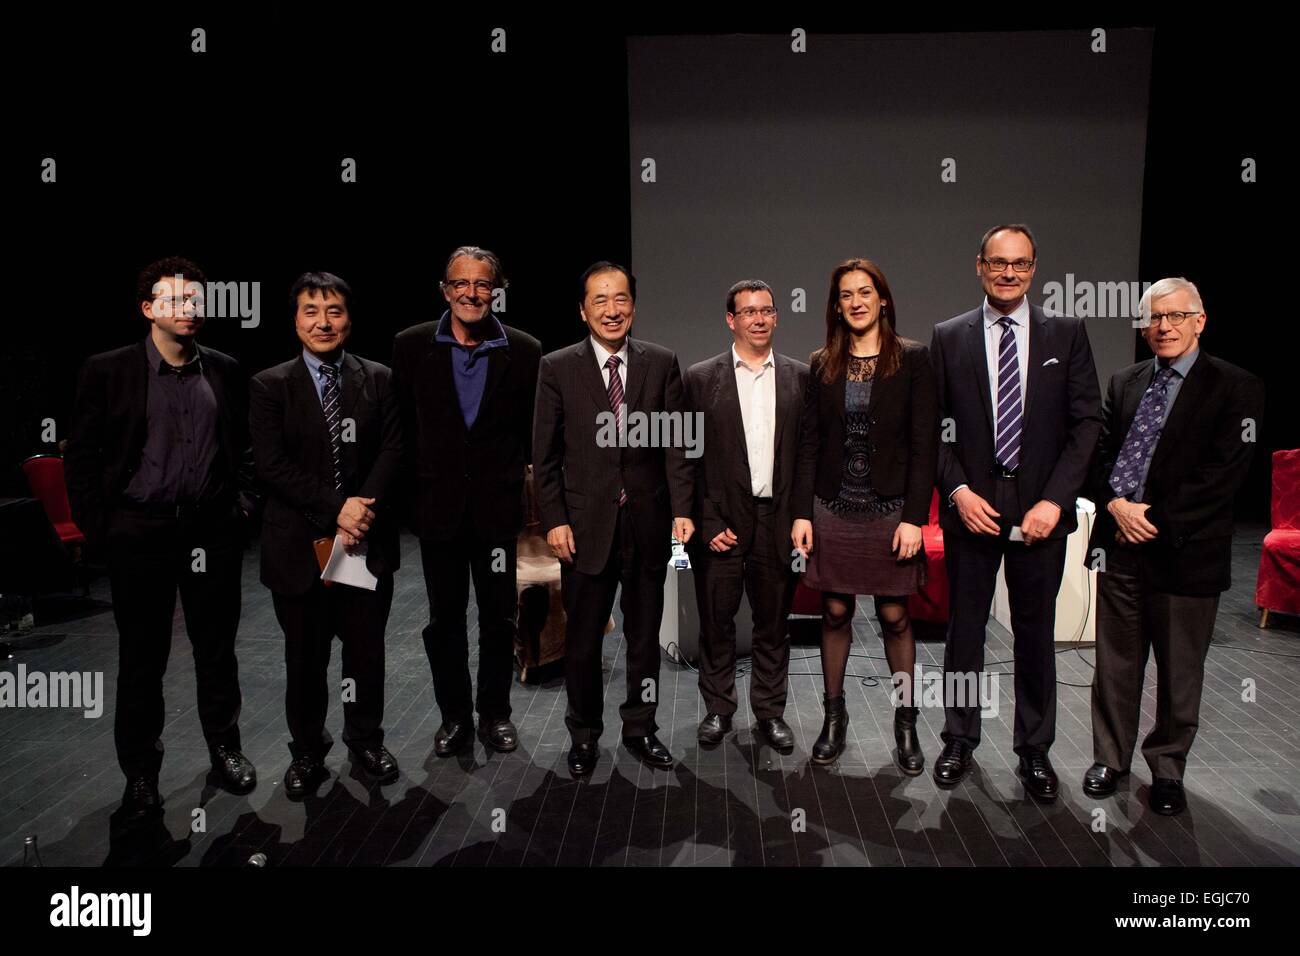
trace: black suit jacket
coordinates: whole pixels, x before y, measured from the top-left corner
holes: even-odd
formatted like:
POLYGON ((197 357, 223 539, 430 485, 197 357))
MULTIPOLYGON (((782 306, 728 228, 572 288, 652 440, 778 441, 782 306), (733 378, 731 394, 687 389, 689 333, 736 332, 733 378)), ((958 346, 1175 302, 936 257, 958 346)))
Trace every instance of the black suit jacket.
MULTIPOLYGON (((1252 421, 1258 434, 1264 409, 1264 386, 1257 376, 1201 351, 1183 383, 1157 442, 1141 496, 1150 506, 1145 516, 1159 531, 1155 540, 1135 547, 1141 581, 1157 591, 1186 595, 1211 595, 1230 588, 1233 501, 1246 479, 1256 444, 1242 438, 1252 421)), ((1107 553, 1115 546, 1116 523, 1106 507, 1116 496, 1108 481, 1142 396, 1154 377, 1156 361, 1154 357, 1116 372, 1110 380, 1103 415, 1103 425, 1091 484, 1098 511, 1086 559, 1091 564, 1095 548, 1107 553)))
MULTIPOLYGON (((891 377, 874 379, 869 404, 870 473, 873 489, 882 496, 904 496, 901 520, 920 526, 927 523, 934 484, 937 450, 937 400, 934 375, 925 346, 905 341, 901 343, 900 367, 891 377)), ((831 501, 839 495, 844 465, 844 433, 845 375, 830 385, 823 384, 818 363, 810 371, 804 404, 794 517, 812 520, 813 493, 831 501)))
POLYGON ((490 351, 484 392, 473 428, 467 430, 456 390, 450 344, 436 342, 437 320, 404 329, 395 339, 392 364, 403 424, 405 463, 402 470, 403 509, 407 521, 418 536, 445 541, 458 532, 466 515, 477 533, 488 541, 515 537, 523 525, 522 500, 526 468, 531 460, 531 426, 541 348, 536 338, 502 323, 509 347, 490 351))
POLYGON ((389 368, 346 352, 342 366, 340 406, 342 428, 352 427, 353 440, 341 442, 342 491, 334 488, 331 439, 315 381, 302 355, 261 372, 252 379, 250 390, 250 424, 257 475, 266 493, 261 542, 261 582, 276 593, 303 594, 322 573, 312 544, 316 538, 334 538, 338 515, 348 496, 375 498, 370 507, 376 516, 367 535, 367 568, 376 576, 396 571, 401 564, 394 496, 401 452, 400 421, 389 368))
MULTIPOLYGON (((694 462, 697 471, 694 519, 698 546, 707 549, 709 540, 729 528, 738 538, 738 548, 747 550, 756 524, 749 459, 731 348, 723 353, 689 367, 684 380, 691 408, 703 415, 704 439, 702 456, 694 462)), ((793 497, 801 415, 809 371, 807 364, 774 352, 776 404, 772 490, 777 517, 774 527, 776 553, 784 555, 791 550, 789 535, 793 520, 793 497)))
MULTIPOLYGON (((89 357, 82 366, 64 459, 65 477, 75 523, 87 537, 88 549, 98 554, 104 545, 109 513, 117 506, 139 465, 148 427, 147 410, 149 376, 153 373, 143 339, 133 344, 89 357)), ((258 505, 247 425, 247 380, 236 359, 216 350, 200 346, 204 373, 214 393, 219 415, 218 439, 220 447, 215 466, 225 470, 227 485, 237 493, 239 507, 251 515, 258 505)))
MULTIPOLYGON (((1049 538, 1065 537, 1078 526, 1074 501, 1086 482, 1100 427, 1100 395, 1094 362, 1083 321, 1069 317, 1047 316, 1041 308, 1030 305, 1029 349, 1017 484, 1021 514, 1042 499, 1059 504, 1062 514, 1049 538)), ((991 504, 994 500, 994 420, 986 353, 982 307, 935 325, 930 352, 938 387, 941 439, 939 445, 938 484, 941 498, 940 521, 945 532, 970 535, 950 501, 951 492, 964 483, 991 504), (942 441, 948 419, 952 421, 953 441, 942 441)))
MULTIPOLYGON (((666 567, 671 552, 672 518, 692 515, 694 468, 683 447, 602 447, 598 444, 599 414, 610 411, 608 394, 589 336, 579 343, 543 356, 538 380, 533 442, 534 483, 544 531, 567 524, 572 527, 576 546, 575 567, 586 574, 599 574, 608 559, 618 516, 620 487, 626 491, 640 553, 646 564, 662 563, 666 567)), ((625 393, 629 433, 633 427, 632 412, 671 412, 684 416, 690 412, 676 355, 664 347, 628 338, 629 355, 625 393)))

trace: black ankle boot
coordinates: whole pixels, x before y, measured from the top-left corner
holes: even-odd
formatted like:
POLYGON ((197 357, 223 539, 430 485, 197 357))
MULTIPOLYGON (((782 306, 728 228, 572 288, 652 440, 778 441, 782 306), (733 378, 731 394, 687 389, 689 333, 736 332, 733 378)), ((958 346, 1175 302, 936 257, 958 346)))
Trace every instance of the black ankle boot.
POLYGON ((834 762, 842 752, 845 746, 848 717, 843 694, 836 697, 824 697, 825 717, 822 730, 812 749, 811 759, 814 764, 825 765, 834 762))
POLYGON ((918 707, 895 707, 894 728, 897 747, 896 754, 896 761, 901 771, 910 776, 920 775, 924 767, 924 759, 916 730, 918 707))

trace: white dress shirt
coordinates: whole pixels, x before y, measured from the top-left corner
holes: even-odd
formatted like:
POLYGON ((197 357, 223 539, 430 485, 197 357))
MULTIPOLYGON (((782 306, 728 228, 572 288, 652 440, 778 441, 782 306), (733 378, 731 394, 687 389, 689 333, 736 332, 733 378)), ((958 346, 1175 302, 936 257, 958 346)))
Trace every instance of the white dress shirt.
POLYGON ((765 358, 753 365, 740 358, 733 343, 731 352, 748 455, 752 493, 756 497, 773 497, 773 481, 776 403, 776 377, 773 353, 770 349, 765 358))

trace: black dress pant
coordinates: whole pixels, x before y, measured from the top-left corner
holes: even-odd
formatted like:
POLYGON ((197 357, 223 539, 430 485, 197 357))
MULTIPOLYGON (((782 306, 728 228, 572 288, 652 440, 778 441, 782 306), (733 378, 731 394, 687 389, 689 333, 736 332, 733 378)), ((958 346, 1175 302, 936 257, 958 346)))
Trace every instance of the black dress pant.
POLYGON ((961 531, 945 535, 945 562, 949 576, 950 614, 945 651, 945 728, 940 737, 946 742, 959 739, 974 747, 980 742, 981 708, 967 691, 978 686, 984 665, 984 646, 999 566, 1004 562, 1013 636, 1015 706, 1012 748, 1019 756, 1034 748, 1050 748, 1055 738, 1056 703, 1055 608, 1065 563, 1066 539, 1062 537, 1031 544, 1009 541, 1009 527, 1020 522, 1014 479, 999 481, 993 508, 1001 513, 1001 533, 997 538, 961 531))
POLYGON ((748 596, 753 625, 749 700, 756 719, 782 718, 787 696, 789 652, 788 618, 797 582, 789 560, 777 550, 774 532, 775 506, 770 499, 755 499, 755 523, 751 540, 721 553, 712 551, 701 537, 691 551, 700 628, 700 659, 699 688, 708 713, 731 715, 737 711, 736 675, 736 617, 743 593, 748 596))
POLYGON ((1137 737, 1148 652, 1155 651, 1157 679, 1154 726, 1144 741, 1141 749, 1154 778, 1183 779, 1187 756, 1197 732, 1205 661, 1211 641, 1220 595, 1184 596, 1154 590, 1140 583, 1135 552, 1140 546, 1117 545, 1108 549, 1106 570, 1098 574, 1096 661, 1092 691, 1092 717, 1095 761, 1117 770, 1129 770, 1137 737))
POLYGON ((285 636, 286 689, 284 706, 291 737, 289 748, 294 760, 305 757, 322 760, 334 741, 325 726, 329 702, 328 669, 334 637, 342 641, 344 743, 355 750, 382 746, 385 685, 385 633, 393 596, 393 575, 380 575, 375 591, 339 584, 326 585, 317 579, 310 590, 300 595, 272 594, 275 613, 285 636))
POLYGON ((626 650, 626 698, 620 709, 623 736, 648 736, 657 730, 655 719, 659 690, 660 649, 658 637, 663 611, 667 561, 647 561, 637 544, 628 507, 620 509, 609 555, 600 574, 585 574, 567 562, 561 562, 563 599, 566 612, 566 686, 568 698, 566 724, 575 743, 596 743, 603 729, 602 641, 618 587, 622 585, 621 602, 626 650))
POLYGON ((483 540, 465 523, 455 537, 446 541, 420 538, 423 571, 430 608, 430 623, 423 629, 423 640, 431 668, 435 695, 443 721, 470 721, 476 708, 481 721, 508 719, 511 713, 510 699, 517 618, 516 536, 500 540, 483 540), (471 576, 478 610, 479 646, 476 699, 472 692, 468 660, 467 611, 471 576))
POLYGON ((115 705, 114 736, 119 763, 126 776, 158 776, 164 750, 161 738, 166 714, 162 685, 171 649, 173 620, 178 590, 195 666, 198 714, 208 747, 240 747, 238 720, 241 704, 235 643, 241 611, 241 579, 243 543, 235 505, 185 509, 180 516, 117 508, 110 514, 107 531, 107 555, 114 616, 119 635, 119 664, 115 705))

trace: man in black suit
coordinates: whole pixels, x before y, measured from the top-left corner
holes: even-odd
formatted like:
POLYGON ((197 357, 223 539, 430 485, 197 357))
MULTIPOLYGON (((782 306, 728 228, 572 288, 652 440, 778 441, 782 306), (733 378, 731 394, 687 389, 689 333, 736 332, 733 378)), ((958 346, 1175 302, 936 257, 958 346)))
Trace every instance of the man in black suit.
POLYGON ((1100 428, 1098 383, 1089 341, 1081 320, 1050 316, 1026 300, 1036 263, 1036 243, 1027 225, 1010 223, 986 232, 975 265, 986 296, 981 307, 936 325, 930 351, 937 378, 941 423, 937 485, 948 506, 941 510, 951 607, 945 654, 945 746, 933 772, 937 783, 948 788, 963 780, 980 737, 980 704, 973 693, 983 666, 986 629, 999 566, 1003 563, 1011 603, 1015 669, 1014 749, 1019 758, 1018 772, 1030 794, 1043 801, 1055 800, 1060 784, 1047 754, 1055 735, 1056 689, 1054 639, 1056 599, 1061 582, 1068 534, 1077 526, 1075 499, 1085 480, 1100 428))
POLYGON ((406 328, 395 340, 392 362, 403 423, 405 460, 403 472, 409 522, 419 538, 431 620, 422 633, 442 722, 433 740, 436 754, 448 758, 473 740, 475 701, 468 668, 467 603, 471 575, 478 609, 479 643, 477 686, 478 733, 488 747, 503 753, 518 747, 518 731, 511 721, 510 690, 517 616, 516 539, 523 524, 522 497, 530 450, 531 424, 541 349, 538 340, 500 321, 491 309, 494 295, 504 292, 506 281, 497 255, 483 248, 463 245, 449 256, 440 286, 448 307, 440 319, 406 328))
POLYGON ((359 765, 382 784, 398 779, 398 765, 383 743, 385 632, 393 595, 393 573, 400 564, 395 488, 401 456, 400 422, 389 368, 343 350, 351 331, 351 289, 343 279, 329 273, 305 273, 296 280, 289 295, 301 354, 252 378, 250 392, 250 425, 257 474, 267 495, 262 532, 261 580, 272 592, 274 608, 285 637, 286 705, 292 760, 284 779, 287 796, 299 800, 328 776, 323 760, 333 741, 325 726, 329 696, 327 673, 334 636, 343 643, 343 739, 359 765), (314 541, 337 538, 349 549, 364 549, 367 567, 377 580, 374 590, 340 583, 323 584, 314 541))
POLYGON ((621 707, 623 744, 649 767, 669 769, 674 760, 657 737, 655 720, 660 658, 658 639, 672 536, 685 545, 695 530, 691 515, 694 474, 685 448, 688 407, 677 360, 672 351, 628 336, 635 317, 635 280, 624 266, 598 261, 580 279, 580 314, 589 332, 581 342, 544 356, 539 376, 533 441, 534 478, 539 510, 552 552, 561 560, 562 590, 566 613, 566 686, 569 702, 566 722, 573 740, 567 763, 576 777, 594 769, 603 725, 602 639, 619 584, 627 651, 626 700, 621 707), (659 421, 680 429, 663 441, 643 439, 659 421))
POLYGON ((150 264, 138 277, 136 301, 150 328, 143 341, 88 358, 81 371, 72 424, 65 452, 66 479, 75 521, 87 536, 89 550, 107 559, 120 654, 113 730, 119 762, 127 781, 122 810, 133 820, 162 811, 157 782, 163 754, 161 736, 166 716, 163 689, 178 588, 194 657, 199 715, 215 775, 230 792, 246 793, 256 785, 255 769, 241 752, 238 718, 241 702, 235 644, 241 610, 241 577, 245 520, 256 508, 247 425, 247 381, 234 358, 199 345, 195 339, 204 322, 202 270, 188 260, 172 257, 150 264))
POLYGON ((1148 803, 1157 814, 1174 815, 1185 807, 1183 781, 1186 759, 1197 730, 1205 660, 1211 641, 1220 593, 1230 586, 1234 499, 1247 476, 1264 407, 1264 385, 1254 375, 1201 351, 1198 340, 1207 320, 1197 288, 1182 277, 1154 282, 1139 305, 1152 358, 1116 372, 1109 384, 1093 484, 1098 510, 1087 559, 1098 568, 1096 667, 1091 697, 1095 763, 1084 776, 1083 791, 1097 799, 1115 792, 1117 779, 1128 773, 1136 741, 1148 652, 1154 649, 1157 672, 1155 724, 1141 747, 1153 777, 1148 803))
POLYGON ((705 745, 719 744, 729 731, 738 705, 735 682, 736 648, 735 618, 743 593, 748 595, 753 621, 750 703, 760 732, 778 752, 793 751, 793 733, 782 718, 787 694, 789 650, 788 617, 797 581, 790 553, 790 531, 793 524, 793 488, 802 407, 809 365, 774 352, 772 340, 779 317, 770 286, 758 279, 736 282, 727 294, 726 321, 734 341, 727 351, 692 366, 685 375, 690 407, 703 416, 703 454, 697 472, 694 520, 699 531, 690 548, 700 626, 700 691, 708 711, 696 734, 705 745))

